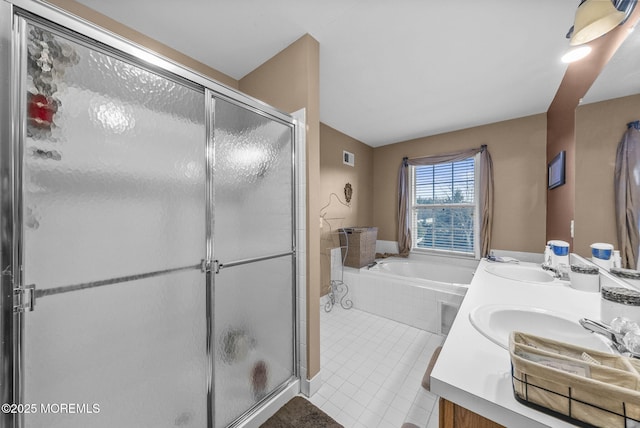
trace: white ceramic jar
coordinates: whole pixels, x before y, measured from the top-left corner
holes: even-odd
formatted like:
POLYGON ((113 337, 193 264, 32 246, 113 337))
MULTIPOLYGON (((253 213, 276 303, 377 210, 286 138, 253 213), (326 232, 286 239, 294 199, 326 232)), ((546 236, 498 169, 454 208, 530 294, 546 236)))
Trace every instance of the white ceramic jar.
POLYGON ((590 292, 600 292, 600 281, 599 268, 595 266, 590 266, 583 264, 572 264, 570 267, 569 278, 571 287, 578 290, 590 292))

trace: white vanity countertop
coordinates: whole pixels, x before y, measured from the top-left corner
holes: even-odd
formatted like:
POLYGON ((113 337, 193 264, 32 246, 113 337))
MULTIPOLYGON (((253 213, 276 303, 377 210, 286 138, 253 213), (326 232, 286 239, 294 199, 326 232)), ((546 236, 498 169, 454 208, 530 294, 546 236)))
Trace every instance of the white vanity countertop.
MULTIPOLYGON (((476 307, 489 304, 508 304, 516 306, 529 306, 546 309, 561 314, 598 320, 600 316, 600 294, 580 291, 561 285, 536 285, 502 278, 485 271, 486 266, 496 264, 482 260, 479 265, 432 373, 431 386, 432 392, 448 400, 507 427, 571 427, 575 426, 554 417, 528 407, 516 401, 513 395, 509 352, 488 339, 475 329, 469 319, 469 313, 476 307)), ((528 262, 521 265, 539 266, 528 262)))

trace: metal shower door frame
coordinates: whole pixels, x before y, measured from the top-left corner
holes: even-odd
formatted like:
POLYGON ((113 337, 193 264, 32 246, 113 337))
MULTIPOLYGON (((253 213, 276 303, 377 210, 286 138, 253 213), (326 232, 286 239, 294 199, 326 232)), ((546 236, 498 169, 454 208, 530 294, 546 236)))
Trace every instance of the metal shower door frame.
MULTIPOLYGON (((1 1, 0 6, 0 152, 0 260, 2 272, 0 279, 0 328, 2 332, 1 353, 0 357, 3 363, 0 367, 0 402, 5 403, 17 403, 15 374, 17 367, 16 360, 18 347, 16 325, 20 317, 13 313, 14 299, 14 276, 18 274, 15 263, 18 250, 14 234, 16 229, 15 209, 14 156, 14 108, 16 97, 15 85, 11 84, 15 74, 13 56, 13 6, 1 1)), ((0 416, 0 427, 14 427, 14 414, 2 412, 0 416)))
MULTIPOLYGON (((22 255, 23 249, 21 193, 22 189, 21 154, 24 132, 24 124, 20 90, 25 84, 14 84, 24 78, 21 74, 24 57, 21 53, 24 43, 16 26, 22 15, 32 17, 36 20, 55 22, 54 26, 62 28, 98 43, 100 48, 152 71, 165 75, 172 75, 202 89, 205 94, 205 123, 206 131, 205 152, 207 169, 205 202, 206 206, 206 259, 202 263, 202 269, 206 274, 207 309, 206 307, 207 329, 206 347, 209 361, 207 379, 208 403, 207 410, 208 426, 212 427, 214 422, 213 359, 213 272, 210 268, 213 254, 213 215, 212 210, 213 192, 211 163, 213 151, 211 136, 212 128, 210 110, 214 96, 230 101, 290 126, 292 130, 292 177, 296 176, 295 166, 296 122, 291 116, 234 89, 223 85, 158 54, 86 21, 82 20, 59 8, 36 0, 0 0, 0 236, 0 265, 2 269, 0 279, 0 328, 2 335, 0 346, 0 403, 22 403, 24 398, 22 389, 24 364, 22 329, 25 313, 16 308, 26 295, 34 303, 37 293, 25 292, 22 276, 22 255)), ((293 272, 293 377, 299 377, 297 320, 299 316, 296 281, 296 204, 295 179, 292 183, 292 238, 293 272)), ((17 414, 0 412, 0 427, 24 427, 23 419, 17 414)))
MULTIPOLYGON (((292 256, 292 329, 292 341, 293 357, 292 378, 278 387, 259 402, 236 419, 228 428, 233 428, 239 426, 251 416, 258 407, 287 388, 292 380, 299 377, 299 355, 298 343, 299 334, 297 321, 300 315, 297 303, 297 262, 296 181, 296 141, 297 137, 296 128, 299 124, 290 116, 287 121, 271 114, 257 106, 248 104, 227 95, 207 89, 205 95, 207 106, 207 216, 207 258, 205 262, 207 269, 207 291, 211 296, 207 295, 207 304, 211 304, 211 318, 210 322, 211 332, 209 340, 213 339, 215 335, 215 318, 212 313, 215 301, 215 276, 222 269, 288 256, 292 256), (291 251, 259 257, 239 260, 233 260, 223 263, 216 259, 214 234, 215 216, 214 212, 215 200, 214 156, 215 150, 215 103, 217 98, 289 127, 291 135, 291 190, 291 251)), ((212 373, 211 380, 211 397, 212 409, 215 405, 214 370, 214 350, 212 347, 209 353, 212 373)))

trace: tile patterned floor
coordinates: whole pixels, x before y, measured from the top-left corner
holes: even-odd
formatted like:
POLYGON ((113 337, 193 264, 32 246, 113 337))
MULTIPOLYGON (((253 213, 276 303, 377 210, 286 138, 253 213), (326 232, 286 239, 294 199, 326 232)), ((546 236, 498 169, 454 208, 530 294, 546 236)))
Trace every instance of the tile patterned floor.
POLYGON ((443 340, 441 336, 355 309, 346 310, 335 306, 328 314, 321 308, 321 369, 323 385, 310 400, 316 405, 347 428, 400 428, 404 422, 410 422, 421 428, 438 428, 438 397, 422 388, 421 381, 432 354, 436 347, 442 344, 443 340))

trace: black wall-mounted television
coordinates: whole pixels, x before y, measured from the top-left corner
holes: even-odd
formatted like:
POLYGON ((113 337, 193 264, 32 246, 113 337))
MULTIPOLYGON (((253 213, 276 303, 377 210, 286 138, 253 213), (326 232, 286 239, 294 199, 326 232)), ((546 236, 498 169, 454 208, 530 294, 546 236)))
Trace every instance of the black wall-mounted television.
POLYGON ((548 165, 548 189, 552 189, 560 186, 565 184, 565 151, 560 151, 548 165))

